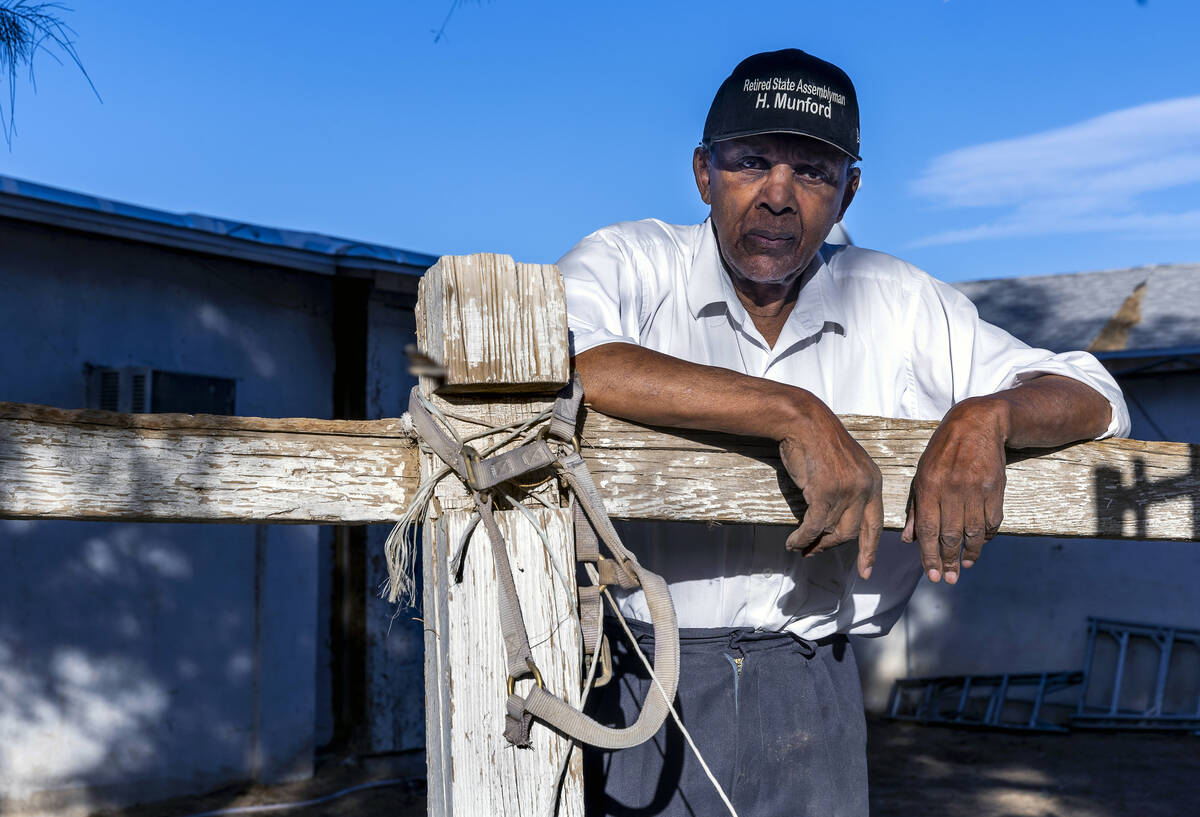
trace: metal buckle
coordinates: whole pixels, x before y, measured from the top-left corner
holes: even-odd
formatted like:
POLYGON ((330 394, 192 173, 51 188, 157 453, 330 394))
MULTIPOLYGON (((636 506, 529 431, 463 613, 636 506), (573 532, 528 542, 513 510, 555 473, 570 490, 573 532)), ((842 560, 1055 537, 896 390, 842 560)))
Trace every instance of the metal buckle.
POLYGON ((599 674, 593 681, 593 688, 601 687, 609 683, 613 676, 613 669, 610 643, 606 635, 602 635, 600 643, 599 674))
POLYGON ((557 445, 576 452, 581 452, 581 439, 579 434, 575 434, 570 441, 550 436, 550 424, 545 424, 538 431, 536 437, 546 442, 551 445, 557 445))
POLYGON ((470 445, 464 444, 461 448, 461 456, 464 466, 465 471, 464 478, 468 486, 474 491, 478 491, 475 465, 481 461, 481 457, 476 449, 470 445))
MULTIPOLYGON (((537 687, 544 689, 545 688, 542 676, 536 664, 531 660, 527 660, 527 664, 529 671, 533 676, 537 687)), ((507 679, 507 692, 509 696, 513 695, 515 690, 515 683, 517 676, 509 675, 507 679)))

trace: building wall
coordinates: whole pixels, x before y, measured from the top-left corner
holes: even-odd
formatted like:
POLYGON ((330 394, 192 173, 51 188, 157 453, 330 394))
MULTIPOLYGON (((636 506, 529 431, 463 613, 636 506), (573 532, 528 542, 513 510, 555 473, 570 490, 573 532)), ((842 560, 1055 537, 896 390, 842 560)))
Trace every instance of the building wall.
MULTIPOLYGON (((988 544, 978 565, 963 573, 956 586, 921 582, 903 618, 886 638, 855 640, 869 709, 881 711, 893 681, 896 677, 1083 669, 1088 616, 1200 629, 1200 551, 1194 542, 1161 542, 999 537, 988 544)), ((1133 421, 1133 438, 1200 443, 1200 413, 1195 410, 1196 395, 1200 394, 1200 372, 1131 377, 1123 381, 1133 421)))
MULTIPOLYGON (((317 650, 329 622, 318 622, 319 553, 328 533, 314 526, 191 525, 0 521, 0 770, 0 811, 153 799, 253 777, 274 780, 306 775, 311 769, 317 709, 317 650)), ((236 379, 239 415, 329 417, 333 358, 329 279, 0 220, 0 321, 6 339, 0 350, 0 399, 76 408, 85 405, 85 364, 142 366, 236 379)))
MULTIPOLYGON (((391 525, 371 525, 367 532, 366 645, 367 747, 370 752, 395 752, 422 749, 425 745, 423 649, 423 624, 414 617, 420 616, 419 608, 398 608, 381 597, 388 574, 382 552, 391 525)), ((376 290, 369 306, 370 331, 368 339, 368 418, 400 417, 407 409, 409 391, 417 382, 408 373, 403 351, 407 345, 415 343, 415 321, 412 296, 376 290)))

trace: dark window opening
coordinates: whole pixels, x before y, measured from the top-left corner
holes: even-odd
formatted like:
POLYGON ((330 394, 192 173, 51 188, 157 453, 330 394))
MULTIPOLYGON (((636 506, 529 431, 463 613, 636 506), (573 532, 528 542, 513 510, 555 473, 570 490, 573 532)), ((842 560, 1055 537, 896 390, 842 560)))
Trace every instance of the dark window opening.
POLYGON ((235 415, 235 383, 234 379, 185 374, 154 370, 153 374, 150 407, 151 413, 181 413, 225 415, 235 415))

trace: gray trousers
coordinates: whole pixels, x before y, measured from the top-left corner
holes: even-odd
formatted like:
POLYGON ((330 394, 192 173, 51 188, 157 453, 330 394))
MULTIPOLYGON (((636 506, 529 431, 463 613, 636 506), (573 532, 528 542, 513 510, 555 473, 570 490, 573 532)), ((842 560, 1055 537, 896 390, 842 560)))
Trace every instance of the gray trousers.
MULTIPOLYGON (((739 629, 682 629, 681 634, 681 666, 676 708, 704 757, 742 817, 864 817, 868 814, 865 722, 859 675, 848 639, 840 635, 816 643, 785 634, 739 629)), ((611 752, 588 747, 583 755, 586 811, 588 816, 645 817, 652 815, 716 817, 729 814, 670 717, 653 739, 639 746, 611 752)), ((631 723, 652 682, 618 628, 605 626, 613 651, 614 679, 590 694, 587 710, 602 723, 617 727, 631 723)), ((630 622, 643 651, 652 658, 654 641, 649 624, 630 622)))

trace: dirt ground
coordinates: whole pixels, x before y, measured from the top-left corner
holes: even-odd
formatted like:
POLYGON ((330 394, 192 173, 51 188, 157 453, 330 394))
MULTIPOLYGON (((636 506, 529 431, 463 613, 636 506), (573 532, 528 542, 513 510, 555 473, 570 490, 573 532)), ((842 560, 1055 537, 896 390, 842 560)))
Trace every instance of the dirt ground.
MULTIPOLYGON (((868 724, 872 817, 1189 817, 1200 814, 1200 736, 1118 732, 1076 732, 1065 735, 1037 735, 978 731, 873 720, 868 724)), ((217 809, 311 799, 396 774, 382 766, 330 761, 321 765, 314 779, 284 786, 235 786, 201 797, 171 800, 119 811, 98 812, 105 817, 183 817, 217 809)), ((416 817, 425 814, 424 782, 416 778, 405 784, 365 790, 310 807, 272 812, 295 817, 416 817)))
MULTIPOLYGON (((330 759, 319 763, 314 778, 300 782, 273 786, 243 784, 230 786, 202 796, 177 798, 116 810, 95 811, 91 817, 192 817, 223 809, 316 800, 349 788, 403 777, 392 764, 384 762, 358 762, 330 759)), ((399 764, 410 769, 409 779, 398 784, 368 788, 306 807, 274 810, 265 813, 289 817, 424 817, 426 813, 425 781, 413 773, 419 764, 423 776, 423 760, 399 764)))
POLYGON ((869 760, 873 817, 1177 817, 1200 816, 1200 737, 1183 734, 1078 731, 1062 735, 1003 733, 873 720, 869 725, 869 760))

